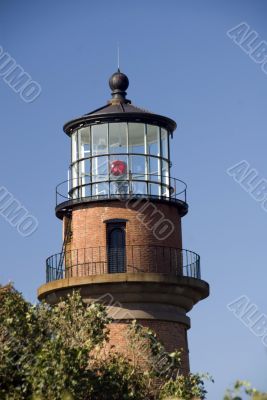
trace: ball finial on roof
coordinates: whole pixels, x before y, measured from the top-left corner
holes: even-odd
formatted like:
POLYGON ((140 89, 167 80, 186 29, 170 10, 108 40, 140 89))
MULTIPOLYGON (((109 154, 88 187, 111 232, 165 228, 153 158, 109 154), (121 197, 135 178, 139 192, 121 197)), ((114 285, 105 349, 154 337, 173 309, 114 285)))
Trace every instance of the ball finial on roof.
POLYGON ((118 71, 113 74, 110 78, 109 81, 109 85, 112 91, 112 100, 114 100, 120 102, 129 102, 126 98, 126 91, 129 85, 129 78, 118 69, 118 71))
POLYGON ((118 69, 118 71, 113 74, 110 78, 109 81, 109 85, 112 91, 118 90, 122 91, 126 91, 129 85, 129 81, 127 76, 124 74, 118 69))

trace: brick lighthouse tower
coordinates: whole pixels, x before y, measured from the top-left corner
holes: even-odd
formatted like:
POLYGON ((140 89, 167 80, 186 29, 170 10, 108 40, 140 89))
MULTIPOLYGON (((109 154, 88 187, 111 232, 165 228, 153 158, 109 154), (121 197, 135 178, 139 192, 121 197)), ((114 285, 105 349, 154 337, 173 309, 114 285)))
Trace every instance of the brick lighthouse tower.
POLYGON ((190 326, 190 318, 186 315, 197 302, 207 297, 209 293, 209 285, 200 278, 200 257, 194 252, 183 249, 182 242, 181 220, 188 212, 185 183, 171 176, 170 142, 177 124, 169 118, 136 107, 125 97, 129 82, 127 76, 118 70, 109 80, 112 96, 107 105, 64 124, 64 132, 71 138, 71 160, 68 180, 57 186, 56 216, 63 221, 63 243, 61 252, 49 257, 46 262, 46 283, 39 288, 38 297, 53 305, 74 290, 79 290, 83 299, 87 304, 100 298, 109 301, 108 311, 115 321, 110 325, 111 340, 118 348, 123 347, 123 336, 129 322, 135 319, 141 324, 154 330, 169 352, 183 347, 183 372, 189 371, 187 331, 190 326))

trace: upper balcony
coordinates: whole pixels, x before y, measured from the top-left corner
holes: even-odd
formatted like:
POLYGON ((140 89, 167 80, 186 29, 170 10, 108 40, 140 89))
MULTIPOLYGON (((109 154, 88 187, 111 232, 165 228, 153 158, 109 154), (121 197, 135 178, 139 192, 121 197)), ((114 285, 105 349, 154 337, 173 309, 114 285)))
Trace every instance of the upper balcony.
POLYGON ((184 216, 188 212, 187 195, 187 184, 181 180, 168 176, 152 174, 148 174, 126 173, 123 177, 110 174, 100 174, 87 176, 85 175, 81 177, 67 180, 59 184, 56 188, 56 214, 60 219, 67 210, 78 204, 90 202, 112 200, 129 201, 138 198, 150 199, 154 201, 159 201, 170 202, 176 205, 179 209, 180 216, 184 216))

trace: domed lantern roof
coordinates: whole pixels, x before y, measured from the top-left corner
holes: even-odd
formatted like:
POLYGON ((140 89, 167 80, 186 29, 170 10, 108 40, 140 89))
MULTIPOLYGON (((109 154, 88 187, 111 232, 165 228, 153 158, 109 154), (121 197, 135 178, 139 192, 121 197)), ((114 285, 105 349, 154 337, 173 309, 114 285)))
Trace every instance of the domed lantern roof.
POLYGON ((96 123, 115 121, 116 122, 123 121, 142 122, 160 126, 167 129, 171 133, 176 129, 177 125, 175 121, 167 117, 147 111, 132 104, 130 100, 126 98, 126 91, 129 85, 129 78, 118 69, 109 79, 109 85, 112 91, 112 97, 107 104, 80 117, 74 119, 66 123, 63 128, 66 134, 70 135, 73 130, 80 126, 96 123))

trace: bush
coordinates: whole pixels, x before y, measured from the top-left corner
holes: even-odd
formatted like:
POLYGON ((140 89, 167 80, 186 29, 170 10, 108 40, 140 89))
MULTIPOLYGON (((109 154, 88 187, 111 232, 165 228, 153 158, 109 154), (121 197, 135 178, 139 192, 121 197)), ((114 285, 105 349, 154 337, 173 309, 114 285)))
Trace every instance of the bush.
POLYGON ((75 292, 65 300, 52 307, 42 302, 35 306, 25 301, 21 295, 12 286, 0 287, 0 400, 112 400, 154 400, 176 395, 186 400, 193 399, 196 395, 201 399, 206 398, 202 378, 198 375, 180 376, 179 371, 181 362, 179 351, 170 354, 166 352, 152 331, 142 327, 134 322, 129 328, 128 335, 129 343, 129 355, 118 354, 114 348, 106 354, 105 347, 109 338, 108 325, 111 321, 108 317, 104 306, 96 303, 89 306, 84 304, 79 293, 75 292), (146 353, 145 362, 140 363, 140 355, 146 353))

